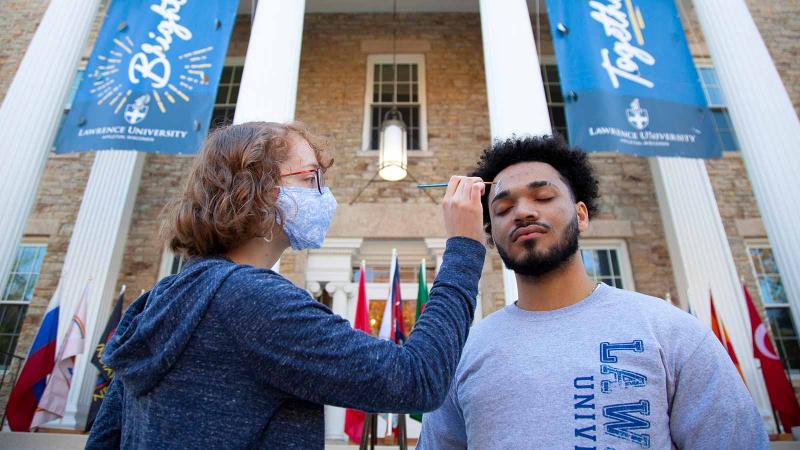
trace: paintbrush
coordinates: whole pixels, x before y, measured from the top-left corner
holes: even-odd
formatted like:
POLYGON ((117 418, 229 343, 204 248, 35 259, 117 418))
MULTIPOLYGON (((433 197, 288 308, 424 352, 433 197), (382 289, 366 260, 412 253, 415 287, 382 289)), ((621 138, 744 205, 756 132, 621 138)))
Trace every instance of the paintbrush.
MULTIPOLYGON (((432 184, 418 184, 417 187, 423 189, 427 188, 446 187, 448 186, 448 183, 436 183, 432 184)), ((484 181, 483 183, 486 185, 490 185, 494 184, 494 182, 490 182, 484 181)))

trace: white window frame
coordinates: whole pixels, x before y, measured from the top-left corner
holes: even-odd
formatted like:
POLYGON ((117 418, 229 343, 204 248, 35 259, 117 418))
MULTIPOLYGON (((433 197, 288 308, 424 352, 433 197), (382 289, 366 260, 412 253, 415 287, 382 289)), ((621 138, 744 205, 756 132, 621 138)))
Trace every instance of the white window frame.
MULTIPOLYGON (((734 126, 731 120, 728 106, 724 103, 711 103, 711 99, 708 93, 707 86, 701 75, 701 70, 706 69, 710 69, 714 71, 717 77, 719 77, 716 68, 709 59, 697 60, 695 64, 698 80, 700 83, 703 95, 707 102, 707 107, 712 114, 715 112, 722 112, 726 114, 730 125, 730 132, 732 135, 737 148, 733 149, 728 149, 722 148, 724 154, 733 153, 731 154, 736 154, 742 149, 734 126)), ((720 135, 720 130, 717 128, 715 119, 712 116, 712 123, 718 136, 720 135)), ((722 92, 722 96, 726 93, 722 92)))
MULTIPOLYGON (((245 60, 243 57, 229 57, 225 59, 223 65, 223 69, 226 67, 234 67, 241 68, 244 72, 245 60)), ((233 103, 229 103, 221 104, 216 103, 216 96, 219 91, 219 84, 214 94, 215 96, 215 102, 212 106, 212 118, 213 116, 213 110, 218 107, 229 107, 233 106, 234 112, 238 102, 238 95, 237 97, 237 101, 233 103)), ((241 80, 238 87, 241 88, 241 80)), ((209 122, 209 128, 212 126, 209 122)), ((220 84, 222 81, 220 79, 220 84)), ((219 71, 222 73, 222 70, 219 71)))
MULTIPOLYGON (((418 82, 418 90, 420 143, 420 149, 409 149, 408 156, 429 156, 427 128, 426 91, 426 77, 425 54, 397 54, 394 62, 398 64, 416 64, 418 68, 417 78, 418 82)), ((370 148, 371 120, 371 108, 374 89, 374 65, 379 64, 393 64, 393 54, 372 54, 367 56, 366 71, 366 84, 364 104, 361 153, 377 157, 379 152, 370 148)))
MULTIPOLYGON (((23 237, 18 246, 45 247, 45 259, 47 254, 48 241, 47 237, 23 237)), ((30 306, 30 302, 20 301, 13 301, 3 300, 1 294, 0 297, 0 305, 25 305, 30 306)), ((4 369, 0 368, 0 375, 4 375, 8 372, 8 368, 4 369)), ((39 268, 39 272, 37 276, 37 283, 42 273, 41 269, 45 261, 39 268)), ((21 336, 22 327, 24 327, 24 318, 19 331, 21 336)), ((4 295, 5 291, 0 293, 4 295)), ((27 310, 24 315, 27 316, 27 310)), ((19 337, 17 343, 19 345, 19 337)), ((26 359, 27 355, 25 355, 26 359)), ((9 280, 10 282, 10 275, 9 280)))
MULTIPOLYGON (((47 248, 47 238, 43 237, 42 238, 30 237, 24 237, 20 242, 18 246, 43 247, 47 248)), ((0 298, 0 304, 9 305, 29 305, 29 302, 21 301, 13 301, 3 300, 1 295, 0 298)), ((37 277, 41 275, 41 266, 39 272, 37 277)), ((4 292, 0 292, 0 294, 5 294, 4 292)), ((16 252, 14 253, 15 257, 16 257, 16 252)), ((10 275, 9 278, 10 281, 10 275)))
POLYGON ((623 289, 632 291, 636 291, 629 254, 626 241, 622 239, 599 239, 588 238, 580 240, 579 246, 581 250, 613 250, 617 252, 618 261, 620 266, 621 276, 623 284, 623 289))
MULTIPOLYGON (((748 264, 755 280, 758 281, 758 275, 756 268, 753 263, 750 253, 750 249, 773 249, 767 238, 755 238, 753 239, 746 239, 745 244, 748 260, 748 264)), ((770 308, 784 308, 788 309, 795 328, 795 332, 800 340, 800 330, 798 330, 798 325, 797 314, 791 301, 784 305, 772 304, 764 303, 762 298, 762 305, 765 309, 770 308)), ((800 372, 796 369, 793 371, 789 371, 791 379, 794 381, 800 381, 800 372)), ((759 289, 759 297, 762 295, 759 289)), ((769 326, 769 321, 767 321, 767 326, 769 326)), ((774 335, 770 337, 774 339, 774 335)))
POLYGON ((177 256, 170 250, 169 246, 165 246, 163 251, 159 269, 158 280, 160 280, 165 277, 171 275, 171 270, 174 260, 177 256))

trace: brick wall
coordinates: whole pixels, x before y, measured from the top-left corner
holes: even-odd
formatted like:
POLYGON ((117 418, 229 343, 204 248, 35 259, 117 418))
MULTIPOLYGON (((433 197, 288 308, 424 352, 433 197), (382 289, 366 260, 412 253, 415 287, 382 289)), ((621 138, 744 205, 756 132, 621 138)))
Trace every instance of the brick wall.
MULTIPOLYGON (((310 14, 305 17, 296 117, 335 140, 337 160, 328 180, 341 204, 347 204, 376 171, 377 156, 361 154, 367 49, 384 48, 391 38, 390 14, 310 14)), ((400 52, 425 48, 429 155, 409 158, 409 170, 419 181, 447 180, 452 173, 467 173, 490 140, 479 18, 478 14, 398 14, 400 52)), ((632 233, 625 237, 637 290, 657 297, 676 290, 647 160, 616 154, 600 154, 591 156, 600 176, 602 198, 600 220, 629 221, 632 233)), ((93 158, 92 154, 50 157, 30 221, 55 224, 47 238, 48 250, 16 353, 26 353, 58 278, 93 158)), ((190 158, 148 154, 127 240, 119 283, 128 285, 128 301, 157 281, 163 247, 157 239, 160 212, 169 197, 177 191, 190 163, 190 158)), ((736 220, 760 217, 739 155, 733 154, 706 162, 739 273, 744 275, 753 296, 758 296, 736 220)), ((796 1, 749 1, 750 8, 796 108, 800 107, 800 68, 797 64, 800 6, 796 1)), ((48 2, 44 0, 0 0, 0 28, 6 31, 0 36, 0 99, 4 96, 48 2)), ((409 179, 399 183, 376 182, 364 191, 357 203, 374 206, 376 214, 397 204, 430 204, 409 179)), ((494 249, 489 251, 481 286, 485 315, 503 306, 501 263, 494 249)), ((229 48, 229 56, 244 57, 247 46, 250 19, 246 15, 237 21, 229 48)), ((299 285, 304 286, 305 254, 289 252, 282 260, 282 272, 299 285)), ((546 20, 541 20, 541 54, 551 54, 546 20)), ((706 53, 701 41, 691 46, 698 57, 706 53)), ((364 235, 356 227, 352 236, 364 235)), ((421 220, 441 220, 437 216, 421 220)))

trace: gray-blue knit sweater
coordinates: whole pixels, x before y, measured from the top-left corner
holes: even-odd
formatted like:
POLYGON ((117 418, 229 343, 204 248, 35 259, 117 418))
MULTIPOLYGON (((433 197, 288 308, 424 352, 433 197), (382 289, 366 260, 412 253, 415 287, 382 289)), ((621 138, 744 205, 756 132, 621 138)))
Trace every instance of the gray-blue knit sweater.
POLYGON ((443 263, 432 288, 427 306, 405 345, 400 346, 353 329, 348 322, 273 271, 237 264, 222 258, 207 258, 191 262, 177 275, 165 278, 130 306, 102 358, 115 372, 115 378, 93 426, 87 449, 112 448, 217 448, 321 449, 324 445, 323 404, 380 412, 424 412, 434 410, 444 401, 471 323, 485 251, 481 243, 465 238, 451 238, 447 242, 443 263))

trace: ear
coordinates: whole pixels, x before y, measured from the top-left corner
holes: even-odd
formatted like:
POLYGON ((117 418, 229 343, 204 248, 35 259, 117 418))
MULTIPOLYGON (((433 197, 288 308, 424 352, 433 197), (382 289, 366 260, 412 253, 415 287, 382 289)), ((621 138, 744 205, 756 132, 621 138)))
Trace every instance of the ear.
POLYGON ((578 222, 579 233, 583 233, 588 229, 589 225, 589 215, 587 206, 583 202, 579 202, 575 205, 578 222))
POLYGON ((273 201, 277 203, 279 196, 280 191, 280 187, 278 186, 277 186, 273 188, 270 193, 271 196, 273 201))
POLYGON ((486 245, 490 248, 494 248, 495 245, 493 237, 488 224, 484 224, 484 231, 486 235, 486 245))

